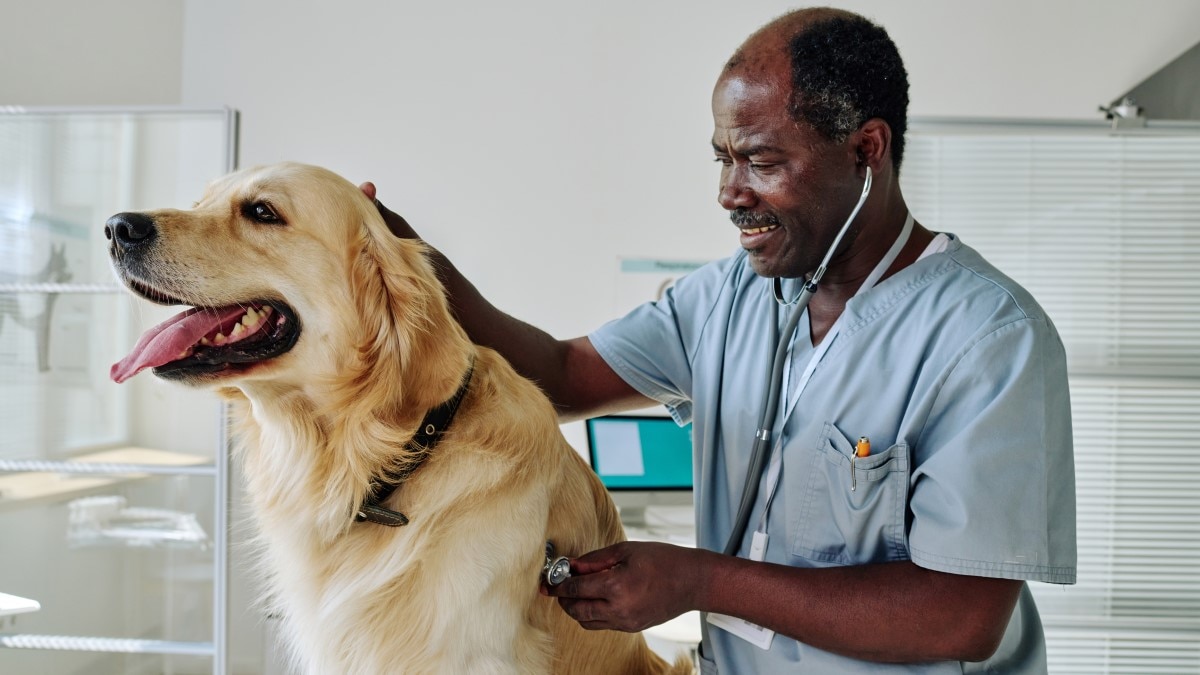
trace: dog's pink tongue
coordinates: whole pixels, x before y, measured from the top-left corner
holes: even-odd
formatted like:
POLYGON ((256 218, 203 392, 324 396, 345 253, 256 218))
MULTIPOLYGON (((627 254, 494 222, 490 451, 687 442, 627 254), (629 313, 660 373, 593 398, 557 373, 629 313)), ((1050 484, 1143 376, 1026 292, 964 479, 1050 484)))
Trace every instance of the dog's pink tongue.
POLYGON ((233 306, 219 309, 192 308, 173 317, 146 331, 129 354, 110 368, 110 378, 117 383, 122 383, 145 369, 159 366, 177 360, 203 337, 220 329, 222 325, 242 315, 245 311, 244 307, 233 306))

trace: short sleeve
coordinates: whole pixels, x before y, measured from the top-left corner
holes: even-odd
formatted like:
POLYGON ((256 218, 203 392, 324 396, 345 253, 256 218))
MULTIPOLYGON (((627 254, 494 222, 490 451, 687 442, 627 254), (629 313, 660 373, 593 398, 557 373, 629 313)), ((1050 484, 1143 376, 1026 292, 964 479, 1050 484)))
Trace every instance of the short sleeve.
POLYGON ((693 366, 703 330, 717 303, 727 296, 744 256, 735 256, 705 266, 684 277, 666 291, 660 300, 643 304, 622 318, 609 322, 588 336, 598 353, 619 376, 640 393, 665 405, 676 422, 682 425, 692 421, 693 366))
POLYGON ((952 573, 1073 584, 1076 576, 1075 501, 1073 450, 1065 355, 1058 334, 1046 319, 1025 317, 1004 325, 970 344, 945 377, 914 451, 909 547, 912 560, 923 567, 952 573))

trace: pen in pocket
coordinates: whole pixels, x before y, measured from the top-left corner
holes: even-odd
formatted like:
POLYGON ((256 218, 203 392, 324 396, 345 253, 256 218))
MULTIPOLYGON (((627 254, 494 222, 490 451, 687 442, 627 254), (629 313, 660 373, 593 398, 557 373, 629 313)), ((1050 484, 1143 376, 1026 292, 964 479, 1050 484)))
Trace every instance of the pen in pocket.
POLYGON ((851 486, 851 491, 856 491, 856 473, 855 462, 858 457, 867 457, 870 453, 870 442, 868 437, 864 436, 859 437, 855 450, 852 454, 850 460, 851 486))

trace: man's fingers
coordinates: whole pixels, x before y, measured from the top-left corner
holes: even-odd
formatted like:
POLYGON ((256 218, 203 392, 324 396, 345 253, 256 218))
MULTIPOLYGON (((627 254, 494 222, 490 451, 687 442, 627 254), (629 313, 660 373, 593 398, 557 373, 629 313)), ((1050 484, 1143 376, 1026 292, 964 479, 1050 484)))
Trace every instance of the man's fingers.
POLYGON ((609 569, 620 563, 625 557, 624 551, 616 545, 593 551, 570 561, 573 573, 585 575, 594 573, 609 569))
POLYGON ((636 632, 640 629, 633 624, 629 624, 614 612, 612 604, 604 600, 578 600, 567 598, 560 598, 559 603, 563 610, 583 627, 588 630, 614 630, 628 632, 636 632))
POLYGON ((605 597, 606 585, 605 574, 577 574, 573 574, 557 586, 548 586, 548 594, 555 597, 573 599, 600 599, 605 597))
POLYGON ((589 560, 582 558, 571 560, 571 568, 572 574, 581 575, 590 575, 608 570, 615 566, 619 561, 606 558, 589 560))
POLYGON ((387 208, 377 199, 377 188, 372 182, 368 181, 357 186, 368 198, 372 200, 389 229, 396 236, 402 238, 417 238, 415 233, 405 219, 387 208))
POLYGON ((602 618, 604 607, 607 603, 602 600, 585 600, 566 598, 559 598, 559 604, 566 613, 586 628, 593 629, 602 629, 608 627, 608 622, 602 618))
POLYGON ((374 202, 385 223, 391 232, 396 236, 402 238, 415 238, 416 236, 411 227, 403 217, 395 213, 382 204, 376 197, 374 202))

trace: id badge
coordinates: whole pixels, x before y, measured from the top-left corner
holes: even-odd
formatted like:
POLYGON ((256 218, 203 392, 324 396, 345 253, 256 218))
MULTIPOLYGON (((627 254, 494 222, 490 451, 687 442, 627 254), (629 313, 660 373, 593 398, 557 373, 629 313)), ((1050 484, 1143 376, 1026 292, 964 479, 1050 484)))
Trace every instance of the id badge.
MULTIPOLYGON (((765 650, 770 649, 775 632, 743 619, 716 613, 709 613, 705 616, 708 623, 750 643, 759 648, 765 650)), ((765 557, 767 534, 757 530, 753 535, 749 559, 761 562, 765 557)))
POLYGON ((707 618, 708 623, 750 643, 759 648, 765 650, 769 650, 774 636, 774 631, 759 626, 743 619, 715 613, 708 613, 707 618))

